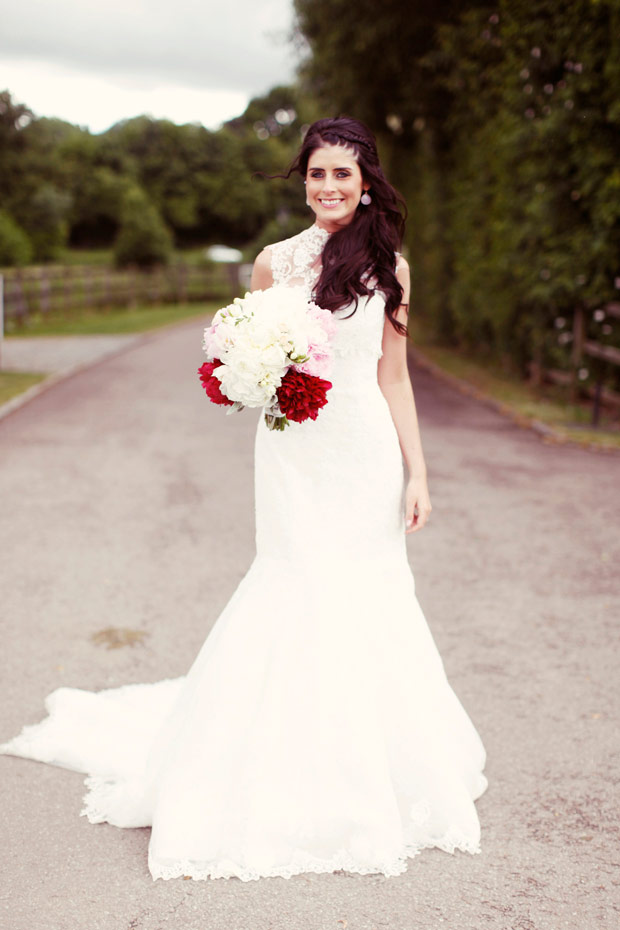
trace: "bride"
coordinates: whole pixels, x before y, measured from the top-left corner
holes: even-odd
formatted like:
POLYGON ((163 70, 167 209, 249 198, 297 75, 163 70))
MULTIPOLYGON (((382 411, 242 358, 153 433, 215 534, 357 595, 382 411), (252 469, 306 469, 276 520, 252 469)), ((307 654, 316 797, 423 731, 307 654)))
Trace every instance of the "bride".
POLYGON ((0 751, 86 772, 85 813, 90 820, 125 827, 152 826, 148 862, 152 878, 287 877, 303 872, 402 873, 408 859, 427 847, 479 852, 480 829, 474 802, 485 790, 483 743, 451 687, 419 604, 404 538, 426 526, 431 508, 414 399, 406 364, 406 326, 410 284, 407 263, 398 252, 403 230, 402 201, 383 175, 372 134, 356 119, 322 119, 309 128, 292 169, 302 174, 315 223, 300 234, 266 248, 255 261, 251 289, 300 285, 335 317, 333 386, 317 418, 271 432, 260 418, 255 446, 256 557, 184 678, 92 692, 61 687, 46 699, 47 718, 2 746, 0 751))

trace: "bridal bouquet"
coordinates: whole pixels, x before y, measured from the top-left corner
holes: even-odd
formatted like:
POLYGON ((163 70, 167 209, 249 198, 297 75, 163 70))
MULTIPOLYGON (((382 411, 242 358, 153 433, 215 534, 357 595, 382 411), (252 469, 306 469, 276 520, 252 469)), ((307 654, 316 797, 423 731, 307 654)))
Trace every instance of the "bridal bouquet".
POLYGON ((230 407, 230 412, 248 407, 265 407, 265 422, 270 429, 283 430, 291 421, 302 422, 309 418, 315 420, 319 411, 327 402, 326 392, 333 386, 325 377, 330 372, 332 360, 331 340, 335 331, 334 318, 330 312, 309 301, 302 288, 275 286, 252 292, 216 312, 211 326, 205 328, 203 347, 208 359, 198 370, 205 391, 212 402, 230 407))

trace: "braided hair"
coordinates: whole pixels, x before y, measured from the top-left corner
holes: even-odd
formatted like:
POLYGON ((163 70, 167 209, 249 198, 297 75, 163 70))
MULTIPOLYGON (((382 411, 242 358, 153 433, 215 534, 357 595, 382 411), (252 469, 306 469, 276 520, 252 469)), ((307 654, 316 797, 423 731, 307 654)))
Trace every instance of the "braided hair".
POLYGON ((326 145, 338 145, 353 151, 364 180, 372 196, 372 204, 358 206, 351 223, 329 236, 322 254, 322 271, 314 293, 315 300, 321 306, 333 311, 354 303, 353 314, 357 308, 359 297, 372 294, 376 290, 383 291, 386 301, 385 312, 394 328, 402 335, 406 335, 408 328, 395 317, 403 298, 403 289, 395 274, 395 252, 399 250, 404 232, 406 206, 402 197, 388 182, 380 165, 375 138, 363 123, 348 117, 320 119, 309 127, 297 157, 290 167, 285 177, 297 172, 305 179, 310 157, 315 150, 326 145))

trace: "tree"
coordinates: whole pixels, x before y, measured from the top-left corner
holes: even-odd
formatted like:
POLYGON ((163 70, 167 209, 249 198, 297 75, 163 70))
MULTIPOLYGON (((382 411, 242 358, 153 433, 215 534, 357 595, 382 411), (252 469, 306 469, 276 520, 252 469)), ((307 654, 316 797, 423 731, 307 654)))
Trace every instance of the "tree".
POLYGON ((351 6, 341 0, 296 0, 297 23, 312 52, 304 72, 334 113, 343 110, 365 121, 375 130, 390 177, 405 194, 410 211, 407 243, 410 251, 414 311, 425 313, 436 332, 446 339, 488 349, 526 372, 529 360, 567 361, 569 339, 558 340, 557 328, 576 306, 617 299, 620 243, 620 8, 616 0, 499 0, 461 4, 444 0, 436 3, 387 0, 380 12, 367 0, 351 6))
POLYGON ((568 365, 568 341, 558 332, 555 321, 570 318, 575 306, 614 300, 620 245, 620 90, 611 77, 619 72, 620 50, 618 5, 604 0, 540 0, 520 5, 501 0, 492 11, 468 11, 456 25, 446 26, 439 33, 439 77, 453 97, 446 127, 452 138, 448 169, 449 235, 454 273, 450 293, 456 336, 474 344, 484 343, 511 357, 525 370, 530 360, 568 365))
POLYGON ((72 246, 111 246, 118 235, 127 189, 140 189, 180 246, 224 241, 242 247, 258 240, 266 224, 276 217, 275 232, 283 235, 308 221, 298 177, 289 182, 265 180, 266 175, 280 174, 293 159, 301 139, 304 124, 316 118, 312 100, 295 87, 275 87, 266 95, 252 99, 245 112, 214 133, 197 124, 178 125, 146 116, 123 120, 99 136, 58 119, 30 118, 28 109, 13 102, 7 92, 0 124, 0 163, 6 169, 0 178, 3 208, 22 225, 35 243, 39 260, 50 258, 67 237, 72 246))
POLYGON ((302 182, 298 175, 286 179, 282 177, 295 157, 307 126, 322 115, 316 99, 298 84, 293 86, 276 86, 264 95, 252 99, 242 115, 226 123, 223 129, 237 137, 241 146, 241 161, 238 168, 244 175, 255 206, 254 237, 246 250, 251 260, 265 244, 295 234, 308 225, 309 211, 305 201, 302 182))
POLYGON ((15 103, 9 90, 0 92, 0 202, 6 206, 13 190, 19 182, 21 167, 21 161, 26 145, 24 130, 34 118, 31 110, 23 104, 15 103))
POLYGON ((116 266, 136 265, 142 268, 148 268, 169 262, 172 249, 172 236, 157 209, 139 187, 132 185, 127 188, 122 203, 120 227, 114 248, 114 254, 116 266))
POLYGON ((18 266, 27 264, 32 258, 32 246, 25 231, 18 225, 6 211, 0 210, 0 266, 18 266))
MULTIPOLYGON (((386 0, 379 9, 372 0, 361 0, 353 5, 345 0, 295 0, 296 24, 311 53, 301 73, 323 104, 323 115, 345 114, 362 120, 374 131, 387 176, 403 195, 415 220, 408 224, 406 245, 412 265, 412 290, 415 307, 426 306, 435 319, 441 319, 444 331, 450 331, 450 315, 446 303, 448 274, 445 229, 446 192, 442 157, 449 145, 442 130, 450 103, 450 91, 432 75, 428 60, 437 49, 437 31, 442 24, 456 22, 462 5, 458 0, 386 0)), ((481 1, 470 0, 468 7, 482 6, 481 1)))

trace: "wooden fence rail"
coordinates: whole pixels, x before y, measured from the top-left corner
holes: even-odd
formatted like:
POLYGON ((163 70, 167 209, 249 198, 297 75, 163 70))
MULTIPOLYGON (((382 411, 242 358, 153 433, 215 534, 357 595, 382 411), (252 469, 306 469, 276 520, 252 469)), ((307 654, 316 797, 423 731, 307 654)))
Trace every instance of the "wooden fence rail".
MULTIPOLYGON (((9 269, 4 272, 4 321, 7 332, 18 332, 32 314, 70 316, 81 311, 137 306, 141 304, 180 303, 215 300, 225 303, 249 288, 249 273, 251 266, 238 263, 211 263, 199 265, 175 264, 147 272, 135 270, 119 270, 98 266, 49 266, 21 269, 9 269)), ((539 364, 530 365, 532 379, 536 382, 544 378, 568 387, 572 401, 576 401, 579 391, 585 389, 593 398, 592 422, 598 424, 601 403, 620 406, 620 393, 604 386, 601 369, 593 386, 580 386, 579 373, 584 363, 584 357, 594 358, 610 365, 620 366, 620 349, 586 338, 588 313, 594 308, 578 307, 574 313, 571 340, 571 370, 554 369, 542 371, 539 364)), ((595 308, 607 318, 620 320, 620 303, 613 302, 595 308)))
MULTIPOLYGON (((571 370, 550 369, 541 373, 551 381, 569 387, 572 402, 576 401, 580 389, 579 373, 583 366, 585 357, 594 358, 611 365, 620 366, 620 350, 614 346, 602 344, 586 337, 587 327, 587 314, 594 312, 602 313, 603 318, 620 319, 620 302, 611 302, 605 305, 590 308, 578 307, 574 310, 571 345, 571 370)), ((598 372, 594 385, 582 387, 593 400, 592 419, 593 426, 599 423, 601 405, 605 403, 611 406, 620 407, 620 393, 604 385, 602 367, 598 372)))
POLYGON ((135 270, 118 270, 96 266, 55 266, 8 270, 4 272, 4 315, 7 330, 18 331, 31 314, 68 316, 83 310, 103 310, 115 307, 129 307, 141 304, 180 303, 208 300, 221 300, 225 302, 236 296, 247 286, 246 266, 236 263, 211 263, 202 265, 176 264, 146 272, 135 270))

